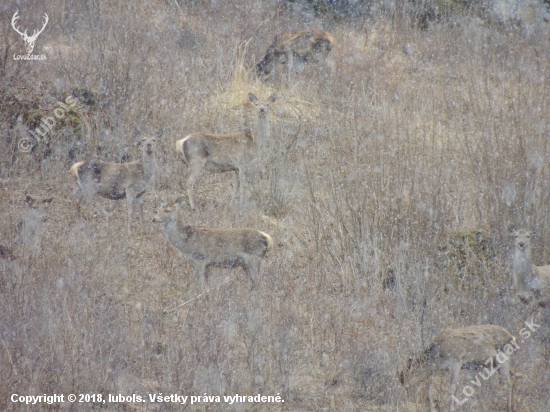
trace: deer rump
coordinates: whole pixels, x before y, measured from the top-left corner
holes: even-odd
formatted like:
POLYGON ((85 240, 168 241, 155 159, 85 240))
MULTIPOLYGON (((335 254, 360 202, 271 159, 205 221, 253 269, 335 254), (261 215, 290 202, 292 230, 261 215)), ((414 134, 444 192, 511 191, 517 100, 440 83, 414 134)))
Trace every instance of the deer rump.
POLYGON ((118 200, 126 198, 126 191, 124 185, 126 179, 126 175, 132 172, 138 172, 138 174, 143 174, 143 168, 140 162, 136 161, 122 164, 118 164, 88 161, 83 161, 76 164, 71 170, 72 174, 76 178, 78 185, 83 192, 87 191, 85 182, 91 182, 95 187, 99 195, 111 200, 118 200), (117 173, 111 174, 103 173, 107 168, 111 169, 117 166, 123 166, 118 168, 117 173), (102 180, 102 175, 107 177, 102 180))

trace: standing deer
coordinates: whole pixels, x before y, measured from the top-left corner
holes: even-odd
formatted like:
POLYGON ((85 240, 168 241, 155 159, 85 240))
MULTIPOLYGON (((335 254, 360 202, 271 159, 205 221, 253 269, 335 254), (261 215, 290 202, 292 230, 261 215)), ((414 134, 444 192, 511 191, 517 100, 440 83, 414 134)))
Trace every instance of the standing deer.
POLYGON ((544 266, 535 266, 531 260, 531 235, 537 231, 522 229, 517 230, 513 227, 510 227, 510 231, 514 239, 515 248, 513 268, 513 280, 514 288, 519 299, 525 302, 529 302, 533 300, 534 305, 546 306, 550 304, 550 265, 544 266))
POLYGON ((33 197, 29 195, 26 195, 25 200, 28 206, 27 211, 23 214, 22 219, 17 224, 17 230, 23 242, 27 242, 32 239, 36 239, 39 234, 41 225, 48 219, 47 210, 53 201, 53 197, 47 198, 43 198, 33 197))
POLYGON ((17 26, 16 28, 16 22, 20 17, 17 10, 13 16, 11 23, 13 28, 17 33, 21 35, 26 44, 26 50, 28 54, 32 53, 35 46, 35 42, 38 36, 45 28, 49 20, 48 16, 45 12, 44 16, 44 20, 43 27, 39 31, 35 30, 33 31, 33 35, 29 36, 27 34, 27 30, 21 32, 17 26))
POLYGON ((128 219, 128 232, 131 233, 132 219, 135 205, 137 206, 140 224, 143 229, 143 196, 149 185, 153 183, 155 179, 156 164, 155 151, 156 139, 161 137, 163 131, 160 131, 156 138, 141 138, 142 154, 142 160, 122 164, 100 161, 82 161, 73 165, 70 170, 78 185, 80 193, 78 201, 79 209, 83 202, 88 206, 96 195, 112 200, 127 199, 128 219))
MULTIPOLYGON (((268 141, 270 133, 269 120, 270 105, 276 100, 276 94, 271 95, 267 101, 258 99, 254 94, 249 93, 249 99, 255 105, 256 113, 255 128, 252 132, 248 129, 226 134, 218 134, 194 133, 176 142, 176 149, 189 169, 186 185, 191 209, 195 209, 193 198, 193 185, 204 169, 215 172, 235 172, 233 179, 234 184, 233 201, 235 200, 241 184, 246 186, 245 171, 252 160, 257 154, 257 148, 265 145, 268 141)), ((243 190, 241 190, 239 201, 243 202, 243 190)))
POLYGON ((486 380, 497 370, 506 380, 508 388, 506 412, 512 412, 512 385, 509 355, 520 347, 516 343, 516 338, 503 328, 495 325, 477 325, 454 329, 446 329, 437 336, 429 347, 418 357, 409 359, 406 370, 401 373, 401 382, 405 384, 405 378, 414 367, 418 372, 423 370, 428 372, 428 394, 430 405, 430 412, 436 412, 435 403, 430 395, 431 377, 437 370, 449 370, 451 374, 450 389, 451 401, 449 410, 454 411, 456 402, 461 405, 467 397, 460 400, 456 396, 457 386, 461 369, 483 369, 486 375, 481 372, 470 383, 476 386, 480 386, 482 382, 486 380), (480 375, 483 380, 479 380, 480 375))
POLYGON ((306 63, 312 62, 318 64, 321 60, 325 60, 336 42, 335 38, 328 32, 320 30, 303 30, 305 31, 287 32, 277 35, 272 43, 268 48, 264 57, 261 61, 256 64, 256 73, 264 82, 272 72, 277 64, 287 64, 288 79, 289 83, 292 69, 296 69, 306 63))
POLYGON ((19 213, 13 225, 9 225, 6 238, 8 245, 0 244, 0 279, 3 273, 10 274, 2 280, 10 283, 9 290, 13 288, 14 292, 21 291, 24 284, 24 279, 28 269, 28 265, 32 265, 35 260, 33 255, 42 253, 41 248, 42 245, 43 225, 48 219, 48 209, 53 201, 53 197, 46 198, 31 196, 27 194, 25 198, 26 207, 19 213))
POLYGON ((4 245, 0 245, 0 258, 5 262, 16 261, 17 255, 21 256, 25 250, 29 251, 39 247, 42 232, 41 230, 43 223, 47 221, 48 217, 47 210, 53 201, 53 197, 47 198, 43 198, 33 197, 27 194, 25 200, 28 207, 21 213, 12 230, 10 230, 12 241, 10 247, 4 245), (14 247, 15 253, 9 248, 14 247))
POLYGON ((251 279, 253 288, 267 251, 272 247, 273 241, 270 235, 260 231, 251 229, 235 229, 202 227, 186 225, 178 219, 178 213, 181 197, 178 201, 163 205, 153 218, 153 222, 162 223, 167 237, 172 244, 183 253, 185 257, 193 261, 197 271, 198 281, 202 291, 206 291, 205 282, 208 277, 208 270, 210 266, 233 268, 239 266, 243 267, 248 273, 251 279))

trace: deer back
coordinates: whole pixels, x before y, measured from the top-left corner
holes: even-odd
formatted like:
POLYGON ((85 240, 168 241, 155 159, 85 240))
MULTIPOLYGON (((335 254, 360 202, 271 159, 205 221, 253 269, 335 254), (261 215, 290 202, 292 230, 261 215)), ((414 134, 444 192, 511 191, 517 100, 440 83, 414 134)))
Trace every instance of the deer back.
POLYGON ((490 357, 495 356, 498 350, 515 339, 507 330, 495 325, 476 325, 457 329, 447 329, 438 335, 434 340, 439 356, 444 358, 457 360, 464 364, 469 363, 482 364, 490 357))

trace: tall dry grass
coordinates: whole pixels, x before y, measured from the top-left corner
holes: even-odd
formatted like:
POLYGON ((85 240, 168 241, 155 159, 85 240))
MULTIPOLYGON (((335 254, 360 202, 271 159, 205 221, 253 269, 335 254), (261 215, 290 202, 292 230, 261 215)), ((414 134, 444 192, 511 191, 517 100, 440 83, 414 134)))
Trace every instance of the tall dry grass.
MULTIPOLYGON (((519 28, 486 25, 464 15, 457 24, 433 23, 428 30, 418 30, 382 11, 365 20, 350 23, 316 20, 305 22, 267 2, 87 2, 50 0, 40 5, 22 2, 2 8, 4 26, 17 7, 21 14, 49 12, 51 25, 40 35, 36 53, 49 46, 47 62, 4 62, 1 107, 0 243, 14 250, 18 263, 3 262, 0 283, 0 409, 19 409, 8 400, 11 394, 75 393, 132 394, 283 394, 285 410, 425 410, 424 397, 401 387, 396 375, 402 361, 426 346, 443 328, 494 322, 516 335, 530 313, 512 300, 507 225, 537 225, 534 259, 538 265, 550 261, 547 217, 550 213, 549 124, 548 116, 549 38, 545 28, 528 35, 519 28), (249 91, 265 96, 276 91, 279 97, 271 123, 273 143, 258 155, 267 162, 267 174, 251 176, 247 201, 240 208, 230 204, 231 176, 204 174, 195 186, 199 211, 181 216, 191 224, 227 227, 254 227, 272 234, 276 244, 263 267, 263 277, 254 291, 243 271, 214 270, 210 280, 211 292, 199 298, 192 266, 171 246, 160 229, 150 222, 142 233, 126 238, 124 202, 119 203, 112 217, 82 221, 76 213, 69 165, 91 155, 114 161, 139 158, 134 133, 166 130, 158 147, 156 191, 145 199, 145 215, 151 217, 162 193, 183 193, 186 169, 174 153, 175 141, 194 131, 222 133, 252 124, 253 114, 245 99, 249 91), (249 73, 277 32, 306 27, 330 29, 338 41, 326 68, 308 68, 287 85, 283 78, 272 85, 261 85, 249 73), (94 92, 96 105, 80 104, 71 122, 58 124, 60 135, 26 155, 17 150, 19 114, 29 128, 37 113, 45 116, 75 88, 94 92), (25 192, 56 196, 32 248, 20 247, 12 234, 23 207, 25 192), (81 132, 79 118, 90 124, 91 134, 81 132)), ((526 343, 513 359, 515 370, 528 376, 515 382, 519 410, 543 411, 548 402, 548 344, 541 333, 526 343)), ((502 409, 502 386, 490 381, 462 408, 467 411, 502 409)), ((113 405, 109 409, 180 410, 179 405, 113 405)), ((3 51, 23 49, 22 41, 7 29, 3 51)), ((274 407, 241 405, 241 410, 266 410, 274 407)), ((227 405, 209 405, 206 410, 231 410, 227 405)), ((449 402, 442 383, 441 403, 449 402)), ((462 388, 472 376, 463 371, 462 388)))

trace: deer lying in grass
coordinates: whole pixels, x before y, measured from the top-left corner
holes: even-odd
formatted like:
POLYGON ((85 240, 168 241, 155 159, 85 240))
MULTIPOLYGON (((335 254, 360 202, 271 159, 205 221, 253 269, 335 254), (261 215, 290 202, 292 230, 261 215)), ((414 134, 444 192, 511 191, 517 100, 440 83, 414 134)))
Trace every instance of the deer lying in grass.
POLYGON ((264 57, 256 66, 256 73, 264 82, 274 70, 277 64, 287 64, 288 79, 289 83, 292 69, 296 69, 306 63, 312 62, 316 64, 325 59, 336 42, 335 38, 328 32, 320 30, 303 30, 305 31, 286 32, 276 36, 274 40, 267 50, 264 57))
MULTIPOLYGON (((483 381, 488 379, 497 370, 506 379, 508 387, 506 412, 512 412, 512 385, 509 355, 519 348, 514 337, 507 330, 495 325, 476 325, 455 329, 446 329, 437 336, 429 347, 418 357, 410 359, 405 371, 401 373, 401 382, 405 384, 405 378, 414 369, 427 372, 428 380, 428 393, 430 405, 430 412, 436 412, 435 404, 429 394, 431 377, 436 370, 447 369, 451 372, 450 391, 451 399, 450 408, 454 412, 456 404, 462 405, 467 397, 460 399, 456 397, 457 386, 461 369, 483 369, 486 374, 481 373, 468 383, 479 387, 483 381), (483 380, 478 379, 480 375, 483 380)), ((473 385, 471 390, 466 393, 466 386, 463 392, 468 396, 473 395, 473 385)))
MULTIPOLYGON (((270 106, 276 99, 276 94, 271 95, 267 101, 258 99, 254 94, 249 93, 249 99, 256 107, 256 119, 255 128, 252 132, 248 129, 227 134, 214 134, 198 133, 192 134, 176 142, 176 150, 189 168, 189 172, 186 185, 191 209, 195 209, 193 198, 193 185, 204 169, 215 172, 235 172, 233 179, 234 183, 233 200, 235 200, 241 184, 245 185, 245 170, 255 156, 257 147, 262 147, 269 140, 269 118, 270 106)), ((241 190, 239 201, 243 202, 243 190, 241 190)))
POLYGON ((168 240, 189 259, 193 261, 197 271, 198 280, 202 291, 206 291, 205 282, 208 277, 208 270, 210 266, 216 266, 230 268, 241 266, 247 271, 252 281, 253 286, 260 272, 262 262, 268 250, 272 247, 273 241, 270 235, 260 231, 251 229, 233 229, 201 227, 186 225, 178 219, 178 213, 181 197, 178 201, 163 205, 153 218, 153 222, 162 223, 168 240))
MULTIPOLYGON (((82 161, 73 165, 70 170, 78 185, 80 192, 78 203, 80 209, 83 202, 88 206, 96 195, 113 200, 127 199, 128 217, 128 232, 131 233, 132 219, 135 205, 137 206, 140 224, 143 229, 143 196, 150 184, 154 181, 156 168, 155 149, 156 139, 163 135, 161 130, 155 138, 141 138, 142 152, 142 160, 122 164, 100 161, 82 161)), ((83 216, 87 214, 81 209, 83 216)))
POLYGON ((533 301, 534 305, 545 306, 550 305, 550 265, 544 266, 535 266, 531 260, 531 235, 537 232, 534 230, 516 229, 510 226, 510 231, 514 239, 515 248, 513 270, 513 280, 514 288, 519 299, 527 303, 533 301))

